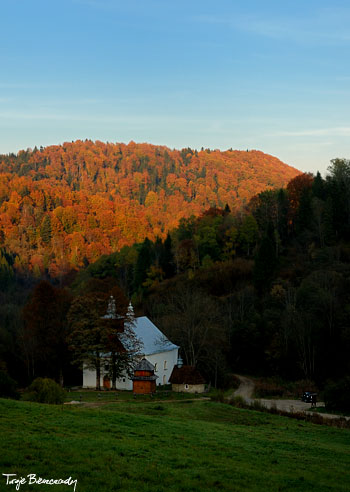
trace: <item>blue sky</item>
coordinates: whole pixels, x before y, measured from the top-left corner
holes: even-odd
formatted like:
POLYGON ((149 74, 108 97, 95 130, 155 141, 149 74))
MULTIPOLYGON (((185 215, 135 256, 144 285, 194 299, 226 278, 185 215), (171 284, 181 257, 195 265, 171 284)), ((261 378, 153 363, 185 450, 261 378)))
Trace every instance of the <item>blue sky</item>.
POLYGON ((304 171, 325 173, 331 158, 350 156, 350 3, 345 1, 297 0, 292 2, 239 0, 175 0, 1 0, 0 5, 1 26, 0 33, 0 152, 4 153, 80 139, 127 142, 131 140, 166 145, 170 147, 258 149, 271 154, 304 171))

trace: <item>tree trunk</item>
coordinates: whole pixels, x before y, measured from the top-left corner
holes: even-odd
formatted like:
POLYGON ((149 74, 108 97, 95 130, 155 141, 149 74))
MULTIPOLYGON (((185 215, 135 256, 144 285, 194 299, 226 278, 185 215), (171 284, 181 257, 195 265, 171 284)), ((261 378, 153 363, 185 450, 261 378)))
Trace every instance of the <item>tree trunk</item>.
POLYGON ((112 390, 116 390, 116 381, 117 377, 116 370, 116 355, 113 351, 111 359, 112 369, 112 390))
POLYGON ((100 380, 101 372, 100 364, 100 360, 99 359, 96 363, 96 390, 99 391, 101 390, 100 380))
POLYGON ((62 367, 61 369, 60 367, 59 379, 59 383, 62 388, 63 388, 64 384, 64 380, 62 367))
POLYGON ((218 368, 217 359, 216 357, 215 364, 215 374, 214 383, 214 387, 217 388, 217 380, 218 368))

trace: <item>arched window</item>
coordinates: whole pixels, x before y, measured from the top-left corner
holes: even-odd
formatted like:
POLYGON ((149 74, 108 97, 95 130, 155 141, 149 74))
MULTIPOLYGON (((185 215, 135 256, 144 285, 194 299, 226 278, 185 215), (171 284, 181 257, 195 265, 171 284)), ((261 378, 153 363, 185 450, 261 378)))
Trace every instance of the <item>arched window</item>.
POLYGON ((167 368, 167 361, 164 361, 164 370, 168 369, 167 368))
POLYGON ((166 382, 166 377, 167 376, 163 375, 163 383, 165 386, 166 382))
POLYGON ((157 372, 157 363, 155 363, 154 366, 154 371, 157 372))

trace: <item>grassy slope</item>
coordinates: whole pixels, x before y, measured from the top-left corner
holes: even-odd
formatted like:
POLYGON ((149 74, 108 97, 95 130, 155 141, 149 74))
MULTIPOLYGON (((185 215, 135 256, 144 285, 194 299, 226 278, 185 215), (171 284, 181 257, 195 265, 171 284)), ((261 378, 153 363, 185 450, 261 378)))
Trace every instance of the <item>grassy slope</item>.
MULTIPOLYGON (((233 408, 227 405, 212 402, 144 403, 130 402, 104 405, 97 409, 51 406, 0 399, 0 455, 1 473, 16 473, 22 476, 32 473, 49 478, 66 478, 70 476, 78 479, 77 492, 88 492, 121 490, 130 492, 163 491, 210 492, 214 490, 233 491, 247 490, 262 491, 331 490, 342 491, 349 490, 350 431, 320 426, 263 413, 233 408)), ((54 486, 54 492, 73 488, 54 486)), ((51 490, 50 486, 41 486, 40 491, 51 490)), ((20 490, 29 490, 22 486, 20 490)))
MULTIPOLYGON (((134 398, 132 391, 101 391, 99 392, 95 390, 78 390, 76 391, 67 392, 65 400, 66 402, 75 401, 80 401, 80 396, 82 402, 108 402, 110 403, 118 401, 132 401, 143 402, 170 400, 183 400, 207 397, 209 394, 198 394, 178 393, 170 391, 157 391, 154 396, 148 395, 138 395, 134 398)), ((211 392, 208 396, 212 396, 211 392)), ((230 394, 233 392, 230 389, 230 394)))

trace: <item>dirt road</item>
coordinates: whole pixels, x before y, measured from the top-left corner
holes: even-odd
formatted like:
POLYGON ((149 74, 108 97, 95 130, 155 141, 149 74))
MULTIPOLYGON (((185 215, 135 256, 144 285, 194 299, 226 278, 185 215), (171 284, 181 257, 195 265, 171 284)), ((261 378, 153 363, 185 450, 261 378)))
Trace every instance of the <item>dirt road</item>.
POLYGON ((233 393, 233 396, 239 396, 241 397, 248 402, 249 401, 250 402, 254 400, 252 400, 254 389, 254 382, 250 379, 244 376, 236 375, 235 375, 240 381, 240 385, 238 389, 233 393))
MULTIPOLYGON (((305 412, 310 413, 311 408, 311 404, 303 402, 299 400, 275 399, 253 399, 254 388, 254 384, 253 380, 244 376, 238 375, 234 375, 239 379, 241 383, 239 387, 233 394, 233 396, 241 396, 248 404, 252 404, 254 401, 258 401, 262 405, 269 409, 274 408, 287 412, 305 412)), ((335 419, 340 418, 338 415, 328 414, 323 414, 322 412, 321 416, 327 418, 335 419)), ((324 402, 318 402, 318 406, 320 407, 324 406, 324 402)), ((346 420, 350 420, 350 417, 345 417, 346 420)))

